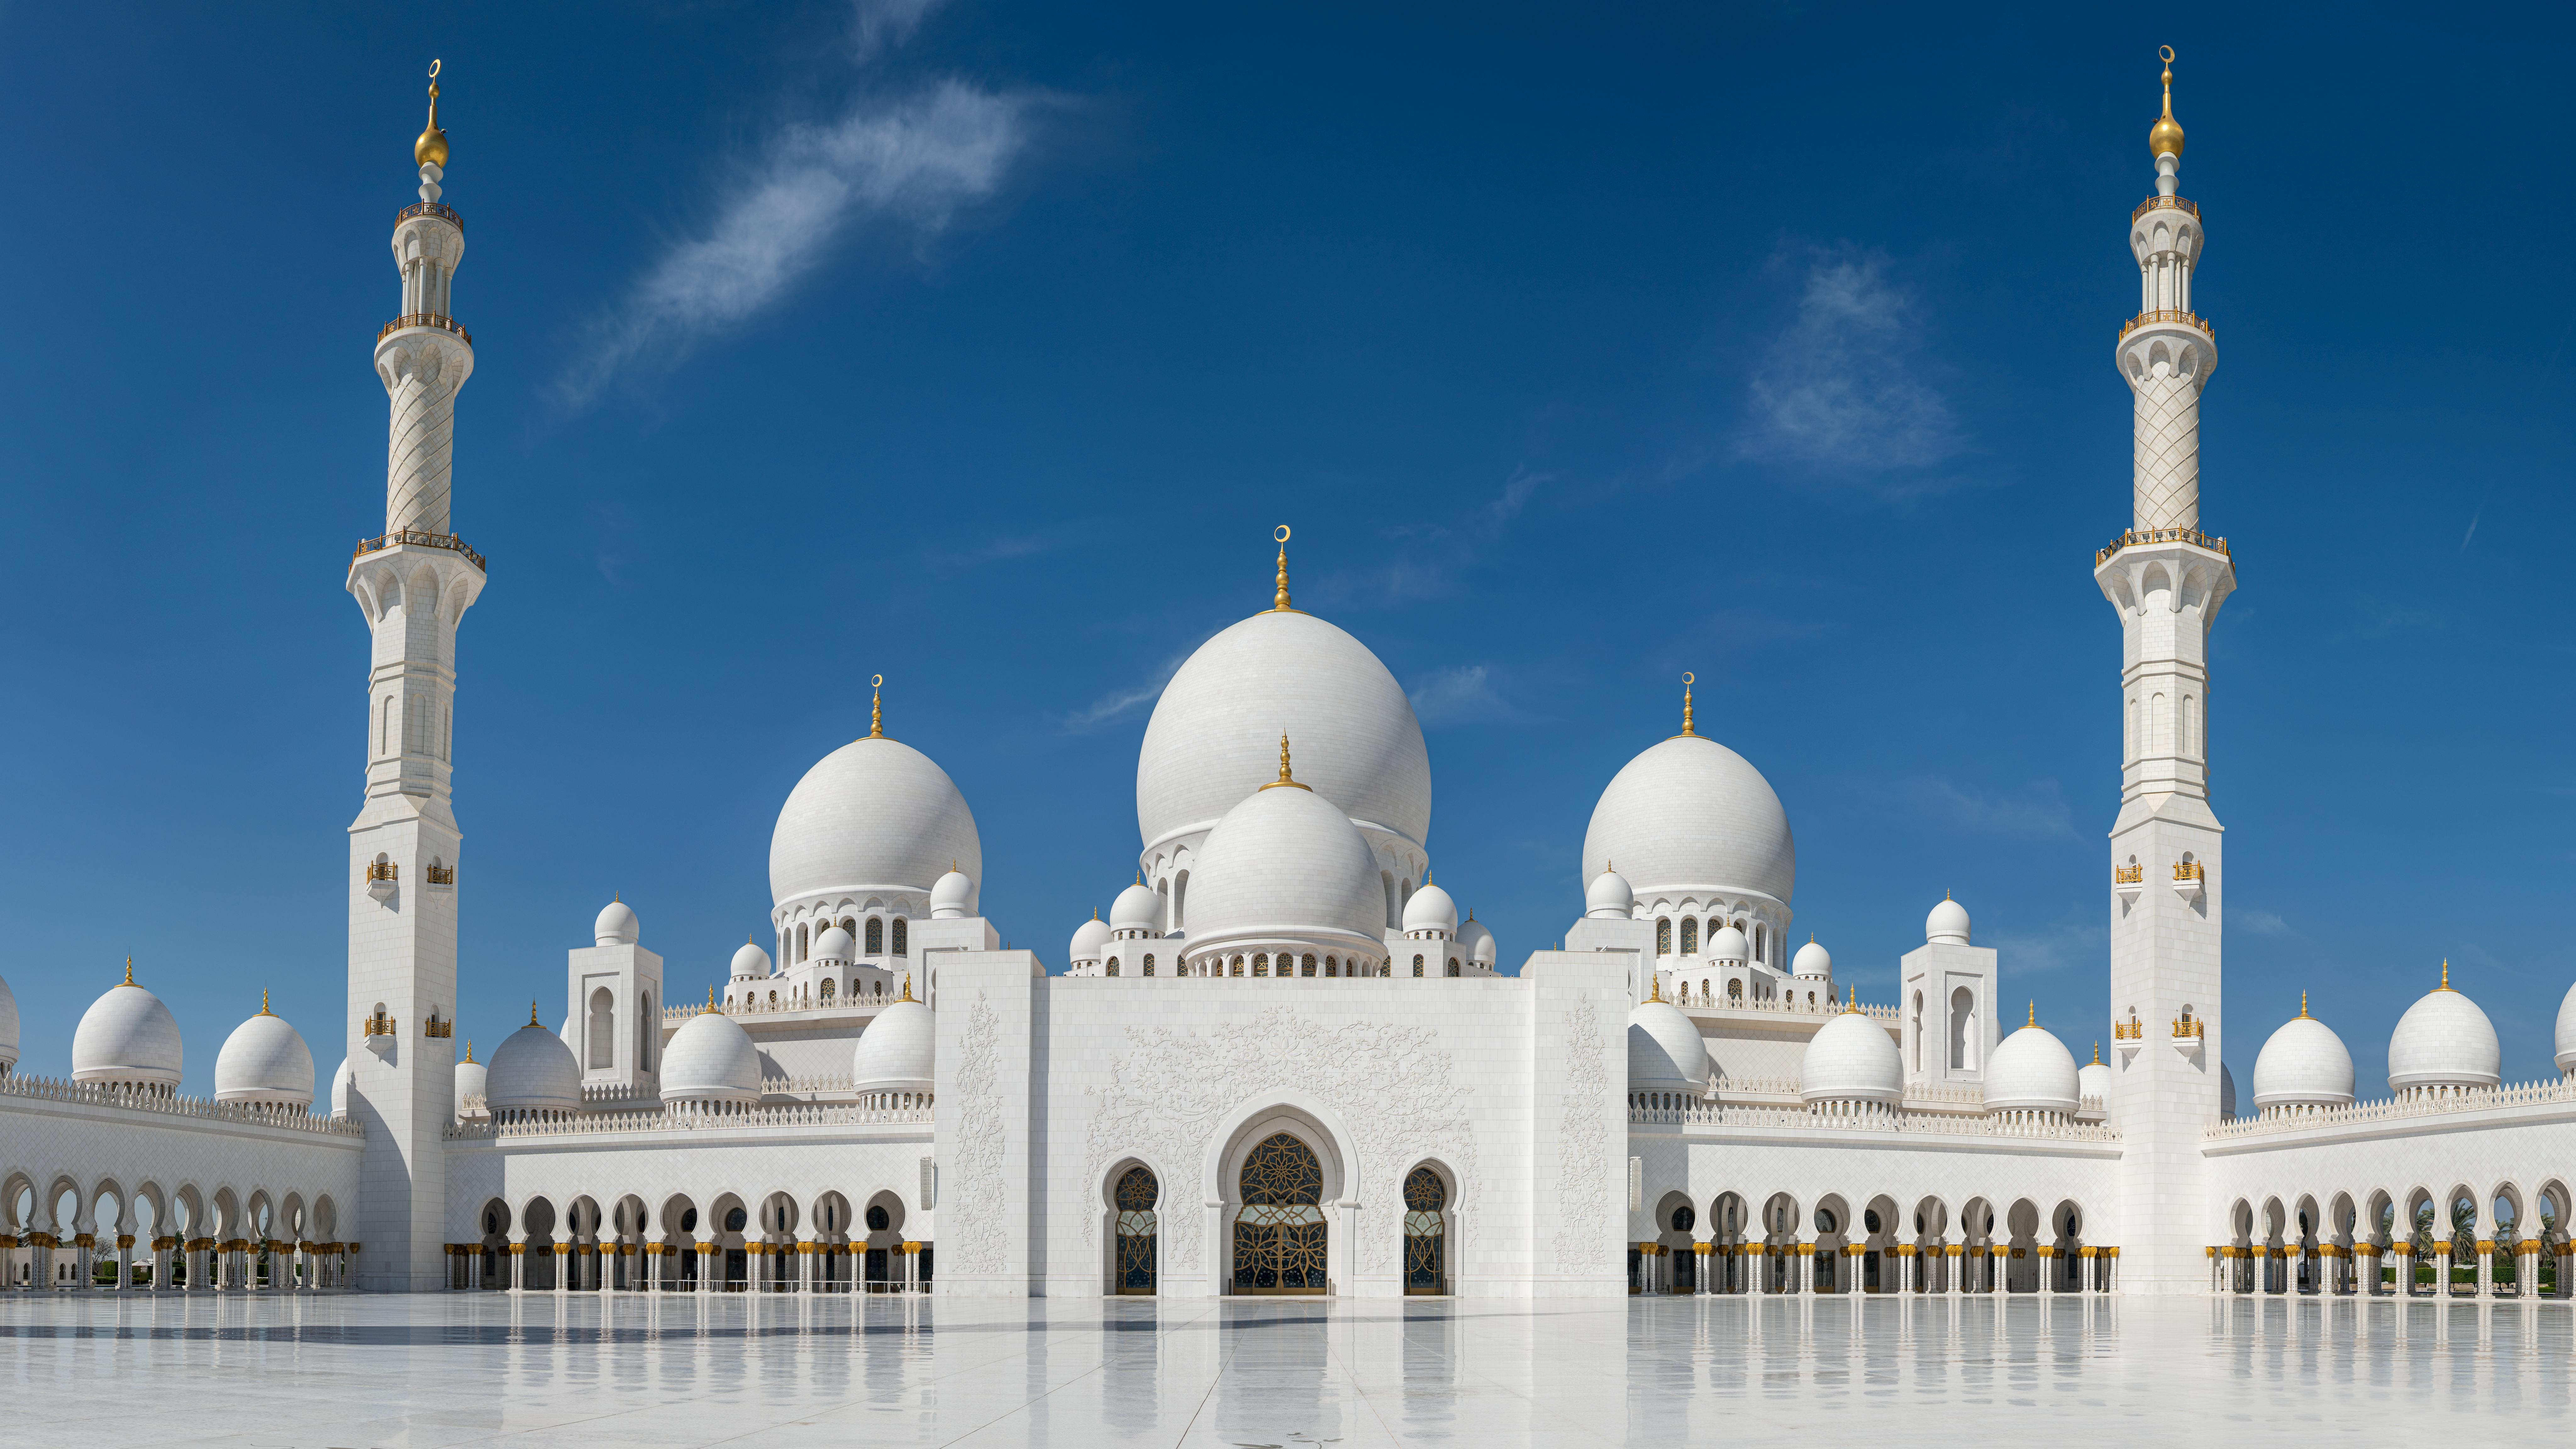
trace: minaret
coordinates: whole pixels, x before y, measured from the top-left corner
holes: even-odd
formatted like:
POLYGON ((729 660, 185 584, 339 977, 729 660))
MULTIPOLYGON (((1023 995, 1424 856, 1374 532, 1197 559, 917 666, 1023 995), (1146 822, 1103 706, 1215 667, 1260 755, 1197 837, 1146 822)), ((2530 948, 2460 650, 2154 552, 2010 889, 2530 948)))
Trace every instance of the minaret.
POLYGON ((2204 1247, 2215 1230, 2203 1190, 2202 1132, 2220 1115, 2222 828, 2207 802, 2208 629, 2235 580, 2226 542, 2199 532, 2198 398, 2215 365, 2214 332, 2190 310, 2192 277, 2204 238, 2198 208, 2175 192, 2184 133, 2172 116, 2170 48, 2164 49, 2165 111, 2150 133, 2158 190, 2133 212, 2130 242, 2140 270, 2142 311, 2121 328, 2114 359, 2134 395, 2133 524, 2096 555, 2095 580, 2122 620, 2123 776, 2121 808, 2111 831, 2111 991, 2117 1051, 2109 1109, 2123 1137, 2121 1209, 2113 1239, 2122 1247, 2118 1280, 2128 1292, 2196 1292, 2205 1289, 2204 1247))
POLYGON ((364 801, 350 833, 348 1050, 355 1078, 350 1108, 366 1130, 358 1217, 358 1287, 379 1290, 433 1290, 444 1286, 444 1130, 454 1119, 451 1029, 457 1008, 457 893, 461 836, 449 802, 456 626, 485 583, 484 563, 452 531, 450 496, 454 402, 474 363, 470 338, 450 315, 450 283, 464 247, 462 217, 438 200, 449 144, 438 123, 436 65, 431 70, 429 123, 415 144, 420 202, 400 210, 391 242, 402 286, 400 314, 379 332, 373 362, 391 398, 385 532, 358 544, 346 581, 372 632, 364 801))

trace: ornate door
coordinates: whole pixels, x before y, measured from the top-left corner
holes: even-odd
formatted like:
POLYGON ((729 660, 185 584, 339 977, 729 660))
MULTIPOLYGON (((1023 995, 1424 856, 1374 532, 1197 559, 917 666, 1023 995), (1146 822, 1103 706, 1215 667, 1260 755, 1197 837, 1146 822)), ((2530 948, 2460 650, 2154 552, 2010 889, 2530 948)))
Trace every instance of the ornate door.
POLYGON ((1157 1219, 1154 1211, 1160 1189, 1153 1173, 1142 1165, 1130 1168, 1119 1180, 1115 1189, 1116 1215, 1116 1263, 1115 1294, 1150 1296, 1156 1293, 1157 1255, 1157 1219))
POLYGON ((1404 1221, 1404 1292, 1408 1295, 1438 1295, 1447 1293, 1445 1253, 1445 1182, 1429 1167, 1418 1167, 1409 1174, 1403 1188, 1407 1212, 1404 1221))
POLYGON ((1234 1227, 1234 1292, 1238 1294, 1323 1294, 1326 1286, 1326 1223, 1320 1208, 1322 1177, 1320 1161, 1312 1149, 1291 1134, 1277 1133, 1258 1144, 1246 1159, 1239 1177, 1241 1201, 1234 1227))

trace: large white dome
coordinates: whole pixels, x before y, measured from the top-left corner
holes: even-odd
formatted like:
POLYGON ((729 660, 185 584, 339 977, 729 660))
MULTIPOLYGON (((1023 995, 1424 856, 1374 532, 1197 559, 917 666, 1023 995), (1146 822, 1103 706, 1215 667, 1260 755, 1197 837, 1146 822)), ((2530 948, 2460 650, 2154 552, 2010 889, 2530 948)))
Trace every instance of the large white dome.
POLYGON ((902 1000, 888 1006, 867 1025, 852 1053, 853 1090, 860 1093, 930 1093, 934 1086, 935 1017, 928 1007, 917 1001, 902 1000))
POLYGON ((1629 761, 1602 792, 1588 827, 1578 868, 1587 875, 1613 866, 1642 896, 1678 890, 1738 890, 1766 895, 1788 904, 1795 885, 1795 849, 1785 811, 1766 779, 1733 750, 1704 737, 1688 734, 1661 741, 1629 761))
POLYGON ((20 1018, 14 998, 4 978, 0 978, 0 1067, 13 1069, 19 1057, 20 1031, 20 1018))
POLYGON ((2392 1035, 2388 1052, 2389 1086, 2398 1091, 2428 1087, 2480 1088, 2496 1086, 2500 1081, 2500 1043, 2490 1020, 2469 998, 2448 986, 2446 969, 2444 985, 2420 999, 2405 1012, 2392 1035))
POLYGON ((1189 888, 1189 939, 1192 950, 1233 937, 1308 938, 1334 933, 1360 938, 1382 952, 1386 906, 1380 874, 1367 842, 1335 803, 1315 791, 1290 785, 1257 790, 1227 811, 1205 840, 1189 888))
POLYGON ((2070 1052, 2053 1034, 2033 1024, 2016 1031, 1999 1043, 1989 1058, 1983 1076, 1984 1105, 1990 1110, 2032 1110, 2071 1114, 2079 1110, 2080 1078, 2070 1052))
POLYGON ((2342 1106, 2354 1103, 2356 1075, 2351 1056, 2337 1034, 2321 1022, 2305 1014, 2304 1005, 2302 1014, 2275 1031, 2259 1052, 2252 1074, 2254 1105, 2259 1110, 2275 1106, 2342 1106))
POLYGON ((662 1100, 756 1102, 762 1094, 762 1072, 758 1049, 741 1026, 721 1011, 703 1011, 682 1025, 665 1047, 657 1075, 662 1100))
POLYGON ((1667 1001, 1649 1000, 1632 1009, 1628 1030, 1630 1090, 1704 1091, 1709 1078, 1710 1061, 1705 1040, 1688 1017, 1667 1001))
POLYGON ((309 1107, 314 1098, 315 1068, 307 1043, 285 1020, 268 1012, 265 1001, 262 1012, 248 1019, 230 1035, 219 1052, 215 1070, 215 1098, 218 1102, 275 1103, 309 1107))
POLYGON ((924 894, 955 866, 973 881, 982 880, 980 838, 966 801, 943 770, 920 751, 891 739, 870 736, 847 744, 815 764, 792 790, 777 819, 769 858, 774 906, 812 895, 844 891, 903 891, 924 894))
POLYGON ((533 1021, 512 1034, 495 1050, 487 1068, 485 1096, 493 1111, 532 1110, 572 1113, 581 1111, 581 1073, 573 1053, 560 1036, 533 1021))
MULTIPOLYGON (((1310 614, 1275 611, 1255 615, 1222 631, 1194 652, 1165 688, 1146 727, 1137 773, 1137 819, 1145 847, 1212 826, 1239 802, 1275 777, 1275 741, 1283 729, 1295 742, 1300 778, 1349 817, 1421 845, 1427 841, 1431 812, 1431 778, 1422 731, 1405 693, 1378 658, 1347 632, 1310 614)), ((1195 917, 1198 888, 1194 874, 1190 910, 1195 917)))
POLYGON ((1857 1011, 1846 1011, 1826 1023, 1808 1042, 1801 1061, 1800 1093, 1804 1102, 1845 1101, 1899 1102, 1903 1094, 1903 1063, 1898 1046, 1886 1029, 1857 1011))
POLYGON ((112 988, 94 1002, 78 1024, 71 1049, 74 1081, 159 1086, 175 1090, 181 1079, 182 1049, 180 1032, 170 1012, 156 995, 128 981, 112 988))

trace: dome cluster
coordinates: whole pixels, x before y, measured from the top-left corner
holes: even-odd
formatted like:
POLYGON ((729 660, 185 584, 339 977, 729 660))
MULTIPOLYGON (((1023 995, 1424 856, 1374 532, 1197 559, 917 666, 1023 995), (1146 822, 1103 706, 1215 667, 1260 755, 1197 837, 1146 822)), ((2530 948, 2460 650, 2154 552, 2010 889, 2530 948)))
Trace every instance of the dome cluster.
MULTIPOLYGON (((181 1030, 165 1002, 135 981, 130 960, 123 980, 92 1002, 75 1029, 71 1049, 72 1081, 101 1088, 166 1097, 178 1094, 184 1058, 181 1030)), ((312 1054, 298 1031, 272 1011, 265 992, 260 1011, 233 1030, 219 1050, 214 1071, 214 1100, 221 1104, 265 1110, 309 1110, 316 1096, 316 1077, 312 1054)), ((0 980, 0 1076, 14 1071, 20 1055, 20 1017, 8 983, 0 980)), ((334 1115, 345 1112, 340 1089, 335 1083, 334 1115)))

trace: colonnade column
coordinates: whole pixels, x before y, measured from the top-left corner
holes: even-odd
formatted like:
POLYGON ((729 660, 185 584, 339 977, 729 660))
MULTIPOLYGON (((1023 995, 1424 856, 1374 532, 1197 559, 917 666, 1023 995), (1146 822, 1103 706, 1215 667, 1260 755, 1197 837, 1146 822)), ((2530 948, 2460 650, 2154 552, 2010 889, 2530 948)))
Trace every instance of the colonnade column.
POLYGON ((710 1241, 701 1241, 696 1244, 698 1259, 698 1292, 705 1293, 717 1291, 717 1287, 713 1280, 720 1266, 718 1258, 718 1244, 710 1241))
POLYGON ((642 1244, 641 1262, 644 1275, 644 1289, 649 1293, 659 1293, 662 1289, 659 1260, 662 1255, 664 1244, 648 1241, 642 1244))
POLYGON ((506 1249, 509 1256, 508 1289, 514 1292, 523 1291, 525 1287, 525 1262, 528 1245, 525 1237, 510 1240, 506 1249))

